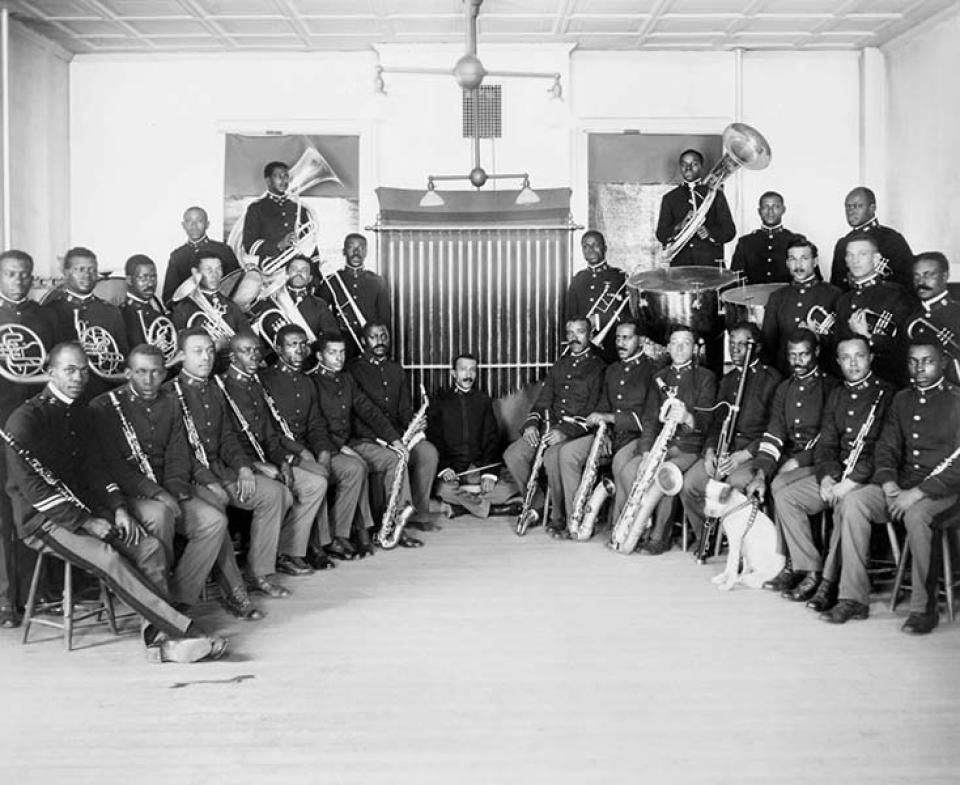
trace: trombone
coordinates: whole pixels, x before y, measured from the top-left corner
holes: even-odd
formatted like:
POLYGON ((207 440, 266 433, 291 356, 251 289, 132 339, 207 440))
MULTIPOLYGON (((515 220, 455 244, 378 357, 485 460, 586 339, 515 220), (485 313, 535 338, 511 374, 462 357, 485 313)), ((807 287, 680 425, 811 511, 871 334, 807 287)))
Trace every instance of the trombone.
POLYGON ((364 346, 359 336, 358 329, 361 333, 368 321, 350 293, 338 270, 334 268, 330 274, 325 273, 324 267, 331 267, 330 263, 320 263, 319 268, 320 274, 331 294, 334 306, 342 323, 350 334, 360 351, 364 352, 364 346), (331 279, 334 279, 339 286, 346 302, 341 301, 331 279), (359 328, 354 328, 350 317, 351 313, 359 328))

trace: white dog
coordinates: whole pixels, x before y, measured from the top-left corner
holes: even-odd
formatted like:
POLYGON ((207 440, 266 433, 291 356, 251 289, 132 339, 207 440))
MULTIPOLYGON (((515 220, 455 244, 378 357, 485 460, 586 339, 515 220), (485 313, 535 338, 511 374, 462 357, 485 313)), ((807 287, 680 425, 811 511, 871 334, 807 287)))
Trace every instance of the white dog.
POLYGON ((720 519, 729 544, 729 549, 725 570, 711 580, 722 590, 729 590, 739 583, 751 588, 760 588, 764 582, 773 578, 784 568, 785 557, 777 551, 777 532, 774 524, 766 514, 758 510, 753 521, 749 524, 753 508, 744 494, 721 482, 710 479, 706 488, 705 515, 720 519), (741 573, 739 567, 741 556, 743 561, 743 569, 741 573))

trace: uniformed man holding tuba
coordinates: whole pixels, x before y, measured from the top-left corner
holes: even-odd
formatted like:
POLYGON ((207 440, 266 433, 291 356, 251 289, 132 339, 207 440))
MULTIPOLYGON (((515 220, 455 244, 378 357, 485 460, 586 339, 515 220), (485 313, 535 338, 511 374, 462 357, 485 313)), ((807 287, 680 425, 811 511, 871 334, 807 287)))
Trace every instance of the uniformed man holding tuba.
POLYGON ((169 367, 173 365, 178 351, 176 329, 165 308, 156 296, 158 277, 155 263, 147 256, 138 254, 130 257, 125 264, 125 272, 127 284, 126 301, 120 308, 126 326, 128 346, 135 347, 145 343, 159 348, 163 356, 165 365, 169 367))
POLYGON ((305 227, 311 219, 307 208, 289 194, 290 170, 286 162, 272 161, 265 165, 263 172, 267 190, 263 197, 249 204, 244 215, 242 245, 245 253, 256 256, 262 265, 298 243, 300 229, 305 227))

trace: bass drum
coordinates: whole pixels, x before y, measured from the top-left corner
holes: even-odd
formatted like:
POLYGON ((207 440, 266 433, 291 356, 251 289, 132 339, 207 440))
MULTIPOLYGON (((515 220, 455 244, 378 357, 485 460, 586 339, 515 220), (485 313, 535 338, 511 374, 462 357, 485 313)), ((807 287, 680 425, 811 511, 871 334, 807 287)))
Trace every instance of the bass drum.
POLYGON ((737 324, 744 321, 750 322, 761 328, 764 317, 765 307, 771 294, 786 285, 781 282, 771 284, 756 284, 733 288, 723 292, 721 297, 724 307, 726 326, 729 331, 737 324))

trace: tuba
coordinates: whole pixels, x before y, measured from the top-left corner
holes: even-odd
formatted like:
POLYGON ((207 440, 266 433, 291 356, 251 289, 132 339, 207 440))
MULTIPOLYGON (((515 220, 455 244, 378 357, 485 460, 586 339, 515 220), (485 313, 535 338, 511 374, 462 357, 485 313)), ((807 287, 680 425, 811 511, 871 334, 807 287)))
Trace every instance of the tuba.
POLYGON ((290 296, 286 287, 288 278, 287 273, 283 272, 272 281, 266 284, 258 299, 270 304, 252 323, 253 330, 278 353, 278 348, 275 343, 276 333, 285 325, 294 324, 302 328, 306 334, 308 343, 315 344, 316 336, 290 296))
POLYGON ((607 484, 603 482, 597 483, 601 453, 608 425, 605 421, 598 425, 584 466, 584 470, 573 501, 573 508, 569 515, 567 525, 570 538, 579 541, 586 541, 591 538, 598 513, 607 496, 607 484))
POLYGON ((419 442, 425 439, 425 432, 429 400, 425 388, 421 384, 422 405, 416 413, 402 436, 401 441, 406 449, 398 461, 395 470, 388 502, 382 518, 380 530, 377 537, 378 544, 385 550, 393 549, 399 543, 403 530, 414 511, 413 504, 406 504, 402 510, 397 510, 402 485, 403 475, 407 470, 410 453, 419 442))
POLYGON ((114 382, 124 381, 125 377, 123 371, 125 364, 125 358, 112 334, 100 325, 89 324, 80 318, 79 310, 74 310, 74 324, 77 338, 89 360, 91 371, 97 376, 107 381, 114 382))
POLYGON ((724 154, 702 181, 708 190, 698 208, 688 213, 669 242, 664 248, 663 257, 665 261, 671 260, 682 250, 703 224, 720 188, 725 180, 741 167, 752 170, 762 170, 769 165, 771 158, 771 149, 765 138, 755 129, 743 123, 732 123, 725 128, 722 134, 724 154))
POLYGON ((0 377, 9 382, 20 384, 44 383, 50 379, 44 372, 47 359, 47 352, 39 335, 33 330, 25 325, 14 323, 0 324, 0 377))
POLYGON ((223 312, 208 299, 199 289, 199 279, 195 277, 187 278, 177 289, 171 298, 175 303, 188 298, 200 309, 188 318, 186 324, 187 328, 200 327, 217 343, 229 341, 235 334, 233 330, 226 322, 223 317, 223 312))

